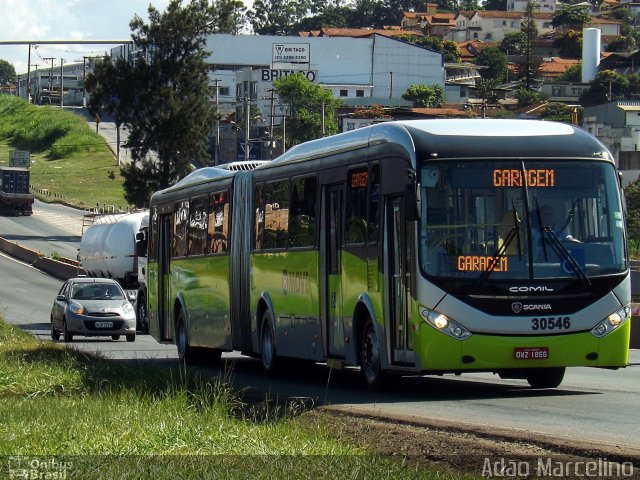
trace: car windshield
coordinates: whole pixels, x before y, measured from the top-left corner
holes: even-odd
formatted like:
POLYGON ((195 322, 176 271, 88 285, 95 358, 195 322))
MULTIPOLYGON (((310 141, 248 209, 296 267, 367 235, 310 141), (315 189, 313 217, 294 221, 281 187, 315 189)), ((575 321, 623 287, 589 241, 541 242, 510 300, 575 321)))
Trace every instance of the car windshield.
POLYGON ((72 285, 72 293, 71 298, 78 300, 120 300, 124 299, 124 295, 117 285, 108 283, 80 283, 72 285))
POLYGON ((421 206, 420 251, 423 270, 429 276, 453 279, 477 280, 480 284, 492 280, 524 280, 558 278, 575 278, 587 284, 592 277, 623 272, 626 268, 626 255, 622 212, 615 169, 611 163, 603 161, 554 160, 540 161, 453 161, 428 163, 421 170, 421 206))

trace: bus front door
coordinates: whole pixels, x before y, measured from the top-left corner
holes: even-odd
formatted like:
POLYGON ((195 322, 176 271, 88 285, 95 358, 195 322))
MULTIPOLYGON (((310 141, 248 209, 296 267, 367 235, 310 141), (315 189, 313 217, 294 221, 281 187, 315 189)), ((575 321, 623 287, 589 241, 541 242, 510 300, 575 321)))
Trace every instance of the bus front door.
POLYGON ((342 304, 341 265, 341 231, 343 195, 343 188, 341 184, 327 186, 324 193, 322 222, 324 227, 321 242, 321 255, 324 272, 321 276, 323 280, 323 290, 321 298, 325 299, 322 308, 324 312, 323 319, 327 328, 323 328, 327 339, 326 351, 328 357, 337 358, 344 358, 344 327, 341 315, 342 304))
POLYGON ((170 261, 172 253, 171 245, 172 231, 172 214, 161 216, 159 224, 159 243, 158 248, 160 249, 158 273, 158 310, 159 338, 165 341, 169 341, 173 339, 173 331, 172 312, 170 306, 170 261))
POLYGON ((410 294, 411 276, 410 263, 410 254, 407 225, 404 213, 404 198, 400 196, 394 196, 388 200, 387 209, 388 246, 389 296, 388 308, 390 313, 387 332, 390 336, 392 344, 392 363, 399 364, 413 363, 414 359, 412 343, 410 316, 411 299, 410 294))

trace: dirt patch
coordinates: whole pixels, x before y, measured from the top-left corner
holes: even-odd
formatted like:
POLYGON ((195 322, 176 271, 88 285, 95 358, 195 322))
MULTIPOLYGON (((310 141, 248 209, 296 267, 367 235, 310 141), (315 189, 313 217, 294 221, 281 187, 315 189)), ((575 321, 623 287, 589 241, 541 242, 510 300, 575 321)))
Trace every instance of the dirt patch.
POLYGON ((518 439, 518 434, 492 434, 479 427, 477 432, 467 431, 463 428, 450 425, 418 425, 396 420, 383 420, 332 409, 310 411, 304 421, 322 424, 332 436, 386 456, 436 469, 441 472, 470 474, 480 476, 518 476, 526 470, 527 477, 560 476, 566 478, 588 477, 585 469, 591 467, 596 469, 594 478, 640 478, 640 455, 631 454, 623 449, 617 452, 615 446, 603 450, 594 445, 589 445, 579 441, 570 442, 540 438, 518 439), (625 475, 632 468, 632 476, 625 475), (621 470, 620 464, 626 465, 625 469, 621 470))

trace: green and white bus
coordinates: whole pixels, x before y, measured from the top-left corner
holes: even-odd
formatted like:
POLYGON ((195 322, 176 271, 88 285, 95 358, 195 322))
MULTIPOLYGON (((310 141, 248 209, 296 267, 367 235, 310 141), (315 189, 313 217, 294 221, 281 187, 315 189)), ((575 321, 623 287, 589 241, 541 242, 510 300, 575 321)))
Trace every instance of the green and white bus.
POLYGON ((284 358, 327 363, 333 366, 360 366, 366 385, 377 386, 386 374, 458 374, 468 372, 495 372, 503 378, 523 378, 534 388, 554 388, 562 382, 566 366, 617 368, 627 366, 630 329, 630 281, 620 181, 611 155, 603 145, 583 130, 565 124, 524 120, 451 120, 387 122, 302 144, 272 161, 247 172, 204 168, 151 197, 148 305, 152 335, 161 342, 176 342, 179 356, 187 361, 203 354, 218 360, 221 352, 235 350, 261 359, 266 372, 273 372, 284 358))

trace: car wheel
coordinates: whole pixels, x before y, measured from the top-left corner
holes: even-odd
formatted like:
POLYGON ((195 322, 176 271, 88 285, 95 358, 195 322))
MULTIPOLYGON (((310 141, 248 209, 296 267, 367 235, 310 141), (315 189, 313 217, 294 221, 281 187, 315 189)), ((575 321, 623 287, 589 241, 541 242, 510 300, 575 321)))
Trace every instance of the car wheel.
POLYGON ((275 339, 275 334, 273 322, 270 311, 266 310, 263 315, 261 330, 261 358, 264 372, 270 376, 276 375, 278 368, 278 364, 277 351, 275 339))
POLYGON ((120 339, 120 335, 113 335, 111 336, 112 340, 116 341, 120 339))
POLYGON ((530 386, 535 389, 557 388, 561 383, 565 373, 565 367, 559 368, 541 368, 533 369, 527 373, 526 379, 530 386))
POLYGON ((67 323, 66 319, 63 319, 63 338, 65 342, 69 342, 73 341, 73 334, 68 331, 67 323))
POLYGON ((126 341, 129 342, 134 342, 136 337, 135 334, 127 334, 126 337, 126 341))
POLYGON ((383 383, 384 375, 382 368, 380 356, 380 348, 379 339, 372 320, 369 318, 366 322, 363 332, 360 351, 361 355, 361 373, 366 386, 371 389, 377 389, 381 387, 383 383))
POLYGON ((60 331, 55 329, 52 316, 51 318, 51 336, 52 340, 57 341, 60 339, 60 331))

